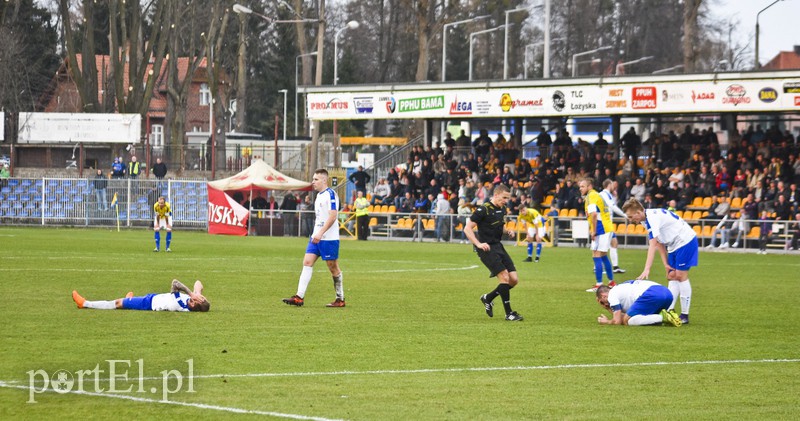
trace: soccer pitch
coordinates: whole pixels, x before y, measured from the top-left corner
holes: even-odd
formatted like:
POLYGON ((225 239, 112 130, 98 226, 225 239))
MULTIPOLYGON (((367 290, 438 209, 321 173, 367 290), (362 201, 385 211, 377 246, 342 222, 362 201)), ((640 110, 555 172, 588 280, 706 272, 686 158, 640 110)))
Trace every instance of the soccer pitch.
MULTIPOLYGON (((795 419, 800 411, 800 313, 797 309, 800 286, 800 259, 795 255, 750 255, 701 252, 699 268, 692 269, 693 299, 690 324, 679 328, 599 326, 595 319, 602 311, 586 288, 594 283, 590 253, 587 249, 545 248, 541 263, 523 263, 524 247, 509 247, 520 273, 520 285, 511 291, 512 305, 526 320, 517 324, 486 316, 478 297, 496 285, 468 245, 452 244, 342 241, 341 253, 347 308, 324 308, 334 298, 331 278, 323 263, 318 262, 302 308, 285 306, 280 299, 295 294, 306 239, 212 236, 199 232, 175 231, 171 253, 153 253, 152 231, 71 229, 2 228, 0 321, 0 419, 52 419, 69 417, 115 419, 239 418, 389 420, 434 419, 795 419), (71 300, 74 288, 88 299, 103 300, 168 290, 173 277, 187 284, 201 278, 212 306, 209 313, 78 310, 71 300), (60 372, 73 382, 68 394, 54 392, 60 372)), ((620 249, 620 263, 629 273, 616 276, 618 281, 636 277, 643 267, 645 250, 620 249)), ((658 257, 650 278, 665 284, 658 257)))

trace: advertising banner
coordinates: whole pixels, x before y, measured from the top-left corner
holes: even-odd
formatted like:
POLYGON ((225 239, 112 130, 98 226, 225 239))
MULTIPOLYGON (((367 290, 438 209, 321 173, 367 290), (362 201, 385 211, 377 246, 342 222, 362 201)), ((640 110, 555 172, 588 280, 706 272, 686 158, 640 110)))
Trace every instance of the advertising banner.
POLYGON ((243 236, 247 235, 247 226, 250 213, 248 210, 234 200, 223 191, 218 190, 208 186, 208 233, 213 234, 234 235, 243 236))
POLYGON ((733 79, 683 82, 629 83, 594 85, 573 85, 545 87, 525 87, 469 89, 447 89, 435 88, 386 92, 382 91, 350 93, 308 93, 308 117, 315 120, 344 119, 397 119, 430 118, 434 119, 579 116, 652 114, 665 113, 691 113, 800 111, 800 79, 776 79, 738 80, 733 79))
POLYGON ((139 142, 141 134, 141 114, 109 114, 87 113, 20 113, 19 120, 19 132, 18 143, 112 143, 135 144, 139 142))

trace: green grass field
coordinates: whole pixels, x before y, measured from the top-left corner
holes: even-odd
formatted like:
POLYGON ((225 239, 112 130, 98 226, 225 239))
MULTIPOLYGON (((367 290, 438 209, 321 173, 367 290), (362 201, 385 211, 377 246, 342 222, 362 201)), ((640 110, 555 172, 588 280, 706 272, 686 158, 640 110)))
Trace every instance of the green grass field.
MULTIPOLYGON (((694 291, 690 325, 679 328, 599 326, 595 320, 602 310, 586 290, 594 281, 589 250, 566 248, 544 249, 541 264, 523 263, 524 248, 509 248, 519 267, 521 284, 512 291, 512 305, 527 319, 519 324, 485 316, 478 297, 496 285, 468 245, 343 241, 341 255, 348 308, 325 309, 334 292, 325 266, 319 262, 302 308, 287 307, 279 300, 295 292, 306 240, 257 237, 237 238, 178 231, 175 235, 172 253, 152 253, 152 231, 0 228, 2 247, 0 271, 0 419, 102 418, 106 419, 267 418, 380 420, 443 419, 795 419, 800 411, 800 313, 797 309, 800 261, 796 255, 750 255, 701 252, 701 266, 691 271, 694 291), (209 313, 78 310, 69 296, 74 288, 90 299, 117 299, 130 290, 137 294, 167 291, 173 277, 188 283, 201 278, 213 307, 209 313), (97 367, 104 370, 99 383, 84 378, 82 393, 43 393, 31 395, 28 373, 38 370, 53 376, 61 369, 72 374, 97 367), (193 389, 172 379, 166 386, 175 392, 163 403, 162 371, 175 370, 188 375, 188 359, 193 363, 193 389), (109 359, 133 362, 116 366, 129 380, 116 379, 116 392, 109 392, 109 359), (146 379, 138 380, 140 364, 146 379)), ((620 261, 633 279, 643 267, 645 250, 620 250, 620 261)), ((659 262, 651 277, 664 282, 659 262)), ((32 386, 45 388, 41 379, 32 386)))

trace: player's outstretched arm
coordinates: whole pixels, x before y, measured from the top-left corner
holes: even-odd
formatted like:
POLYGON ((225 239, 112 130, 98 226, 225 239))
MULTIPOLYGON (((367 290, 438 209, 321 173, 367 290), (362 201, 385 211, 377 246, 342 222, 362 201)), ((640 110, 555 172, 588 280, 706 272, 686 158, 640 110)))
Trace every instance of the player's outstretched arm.
POLYGON ((187 294, 191 294, 192 292, 191 290, 178 280, 173 278, 171 292, 182 292, 187 294))
POLYGON ((636 278, 639 280, 648 279, 651 268, 655 255, 657 249, 659 245, 658 241, 654 238, 649 239, 648 250, 645 265, 643 271, 639 277, 636 278))
POLYGON ((193 291, 195 294, 202 295, 204 287, 201 281, 200 280, 196 280, 194 284, 194 291, 193 291))

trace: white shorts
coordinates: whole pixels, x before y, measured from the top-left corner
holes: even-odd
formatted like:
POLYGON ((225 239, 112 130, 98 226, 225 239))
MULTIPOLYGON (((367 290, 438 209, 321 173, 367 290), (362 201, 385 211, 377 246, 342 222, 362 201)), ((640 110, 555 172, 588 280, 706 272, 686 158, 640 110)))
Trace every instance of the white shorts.
POLYGON ((603 252, 607 252, 610 248, 610 244, 612 236, 610 235, 613 233, 604 233, 606 234, 596 235, 591 244, 591 250, 596 251, 603 252))
POLYGON ((158 216, 155 217, 154 222, 154 229, 159 229, 161 228, 171 230, 172 224, 172 217, 168 215, 164 218, 159 219, 158 216))
POLYGON ((544 227, 531 227, 527 229, 528 237, 535 239, 536 235, 543 239, 545 235, 546 231, 544 227))

